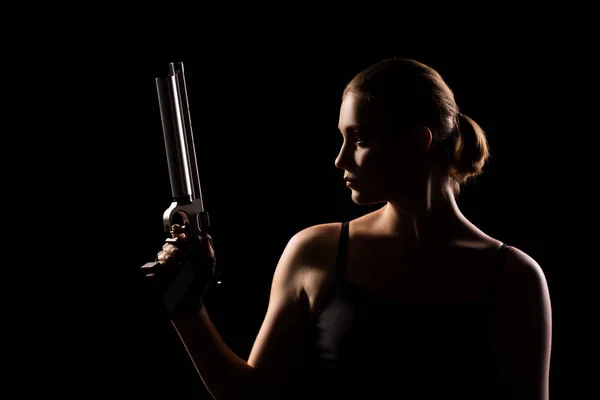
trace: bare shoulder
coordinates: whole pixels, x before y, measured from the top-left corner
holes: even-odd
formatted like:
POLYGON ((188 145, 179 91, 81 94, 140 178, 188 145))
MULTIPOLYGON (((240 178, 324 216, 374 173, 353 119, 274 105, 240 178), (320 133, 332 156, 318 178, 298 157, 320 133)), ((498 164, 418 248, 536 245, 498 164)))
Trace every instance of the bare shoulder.
POLYGON ((334 271, 341 226, 339 222, 314 225, 303 229, 294 234, 289 240, 283 252, 275 274, 275 280, 280 279, 291 283, 298 296, 306 296, 312 310, 324 294, 324 290, 334 271))
POLYGON ((310 226, 299 231, 292 236, 288 241, 283 251, 278 267, 279 273, 291 274, 298 275, 313 269, 327 268, 326 264, 331 258, 333 249, 337 249, 337 243, 339 239, 340 227, 340 223, 324 223, 310 226))
POLYGON ((329 246, 334 243, 336 244, 339 239, 340 227, 340 223, 325 223, 321 224, 313 225, 299 231, 290 238, 287 247, 291 251, 298 252, 302 255, 311 258, 320 252, 329 250, 329 246))
POLYGON ((509 246, 507 252, 505 263, 505 276, 504 283, 512 288, 513 295, 520 296, 530 294, 536 294, 544 297, 548 297, 548 286, 545 274, 542 267, 537 261, 524 251, 514 246, 509 246), (519 288, 522 290, 514 290, 519 288))
POLYGON ((516 332, 529 331, 529 333, 538 332, 538 344, 549 343, 552 322, 551 299, 547 279, 542 267, 537 261, 521 249, 513 246, 509 246, 506 257, 502 277, 499 281, 496 305, 500 321, 504 321, 502 330, 516 332))

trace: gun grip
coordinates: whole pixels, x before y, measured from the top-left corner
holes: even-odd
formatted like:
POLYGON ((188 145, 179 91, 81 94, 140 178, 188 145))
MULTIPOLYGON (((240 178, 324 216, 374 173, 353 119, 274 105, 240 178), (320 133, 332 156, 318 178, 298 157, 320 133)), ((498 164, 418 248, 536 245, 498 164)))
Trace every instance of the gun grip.
POLYGON ((205 247, 201 245, 200 240, 190 240, 178 238, 169 238, 165 241, 182 249, 186 255, 186 259, 182 261, 180 265, 170 271, 164 271, 158 261, 145 263, 140 269, 145 279, 153 290, 159 294, 161 306, 168 314, 173 315, 181 311, 186 312, 200 308, 205 292, 214 281, 216 273, 216 259, 210 247, 210 255, 204 251, 205 247))

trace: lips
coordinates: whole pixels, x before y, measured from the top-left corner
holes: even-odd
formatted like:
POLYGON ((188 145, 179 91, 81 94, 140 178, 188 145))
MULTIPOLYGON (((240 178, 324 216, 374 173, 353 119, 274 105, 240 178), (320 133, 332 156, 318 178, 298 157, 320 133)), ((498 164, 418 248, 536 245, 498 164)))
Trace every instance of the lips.
POLYGON ((344 178, 346 186, 348 187, 352 187, 354 186, 356 181, 355 179, 345 178, 344 178))

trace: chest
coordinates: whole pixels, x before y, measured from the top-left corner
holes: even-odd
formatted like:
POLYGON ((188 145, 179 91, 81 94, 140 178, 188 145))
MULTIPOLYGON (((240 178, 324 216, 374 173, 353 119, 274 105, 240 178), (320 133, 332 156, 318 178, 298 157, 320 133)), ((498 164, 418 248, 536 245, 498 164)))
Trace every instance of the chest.
POLYGON ((348 373, 361 375, 372 373, 378 376, 384 373, 421 376, 425 373, 446 376, 452 371, 470 371, 469 366, 480 365, 489 350, 490 326, 484 304, 480 302, 437 304, 420 304, 404 302, 392 302, 374 295, 351 283, 341 283, 337 288, 335 294, 315 320, 314 329, 315 360, 319 363, 321 369, 344 371, 348 373))

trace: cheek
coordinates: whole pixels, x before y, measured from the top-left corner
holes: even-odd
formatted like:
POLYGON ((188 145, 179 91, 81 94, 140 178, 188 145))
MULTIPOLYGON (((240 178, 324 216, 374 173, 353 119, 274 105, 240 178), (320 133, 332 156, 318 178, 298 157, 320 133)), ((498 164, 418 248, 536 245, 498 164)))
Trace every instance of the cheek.
POLYGON ((391 153, 382 148, 373 149, 369 148, 358 152, 355 156, 356 164, 365 172, 371 174, 376 174, 385 175, 393 170, 397 169, 399 165, 403 162, 403 156, 398 153, 391 153))
POLYGON ((373 151, 369 149, 365 149, 365 150, 356 154, 356 162, 361 171, 361 175, 368 178, 370 183, 385 181, 397 168, 397 161, 392 160, 388 155, 381 151, 373 151))
POLYGON ((384 169, 384 164, 380 152, 374 151, 370 149, 363 149, 356 152, 355 157, 356 165, 361 169, 362 173, 370 175, 375 175, 379 173, 384 169))
POLYGON ((386 151, 380 148, 379 151, 371 151, 367 150, 362 153, 356 155, 356 161, 361 171, 361 176, 368 178, 369 186, 376 187, 388 188, 399 183, 408 184, 414 179, 417 173, 417 168, 414 155, 408 154, 403 151, 386 151))

